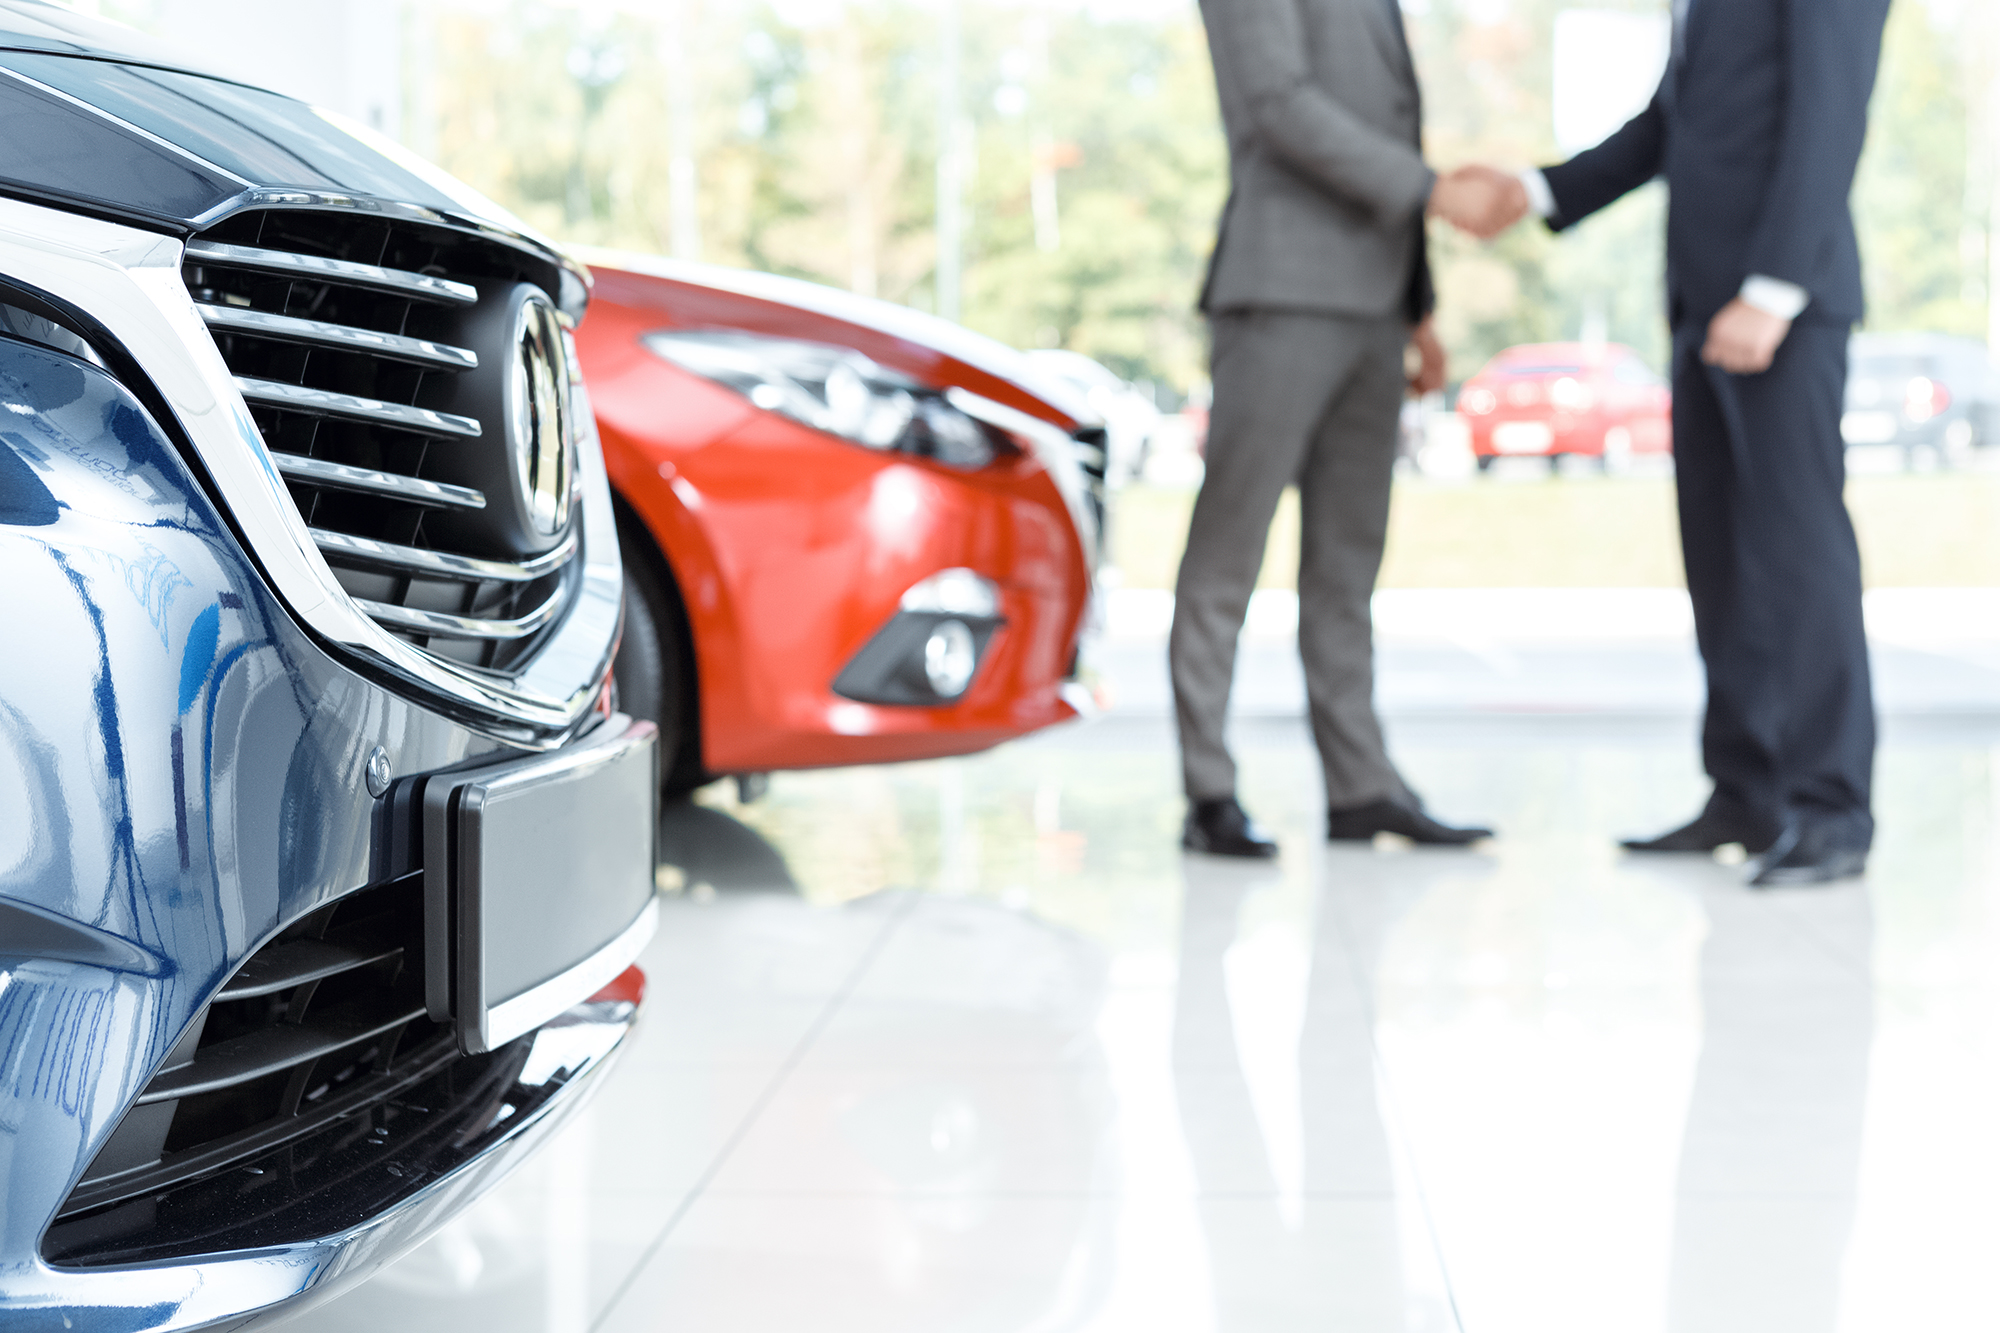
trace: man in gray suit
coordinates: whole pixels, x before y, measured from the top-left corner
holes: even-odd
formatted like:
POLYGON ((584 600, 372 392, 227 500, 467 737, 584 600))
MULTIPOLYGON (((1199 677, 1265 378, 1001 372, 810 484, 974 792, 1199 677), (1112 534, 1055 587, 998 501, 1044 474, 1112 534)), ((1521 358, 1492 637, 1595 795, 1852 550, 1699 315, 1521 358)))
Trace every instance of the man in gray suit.
POLYGON ((1422 161, 1420 95, 1396 0, 1202 0, 1231 160, 1232 187, 1200 305, 1211 321, 1214 398, 1203 481, 1179 574, 1170 655, 1189 812, 1183 842, 1189 850, 1239 856, 1274 856, 1277 847, 1235 800, 1236 769, 1222 734, 1239 634, 1278 499, 1295 482, 1301 495, 1300 627, 1313 731, 1324 769, 1331 839, 1367 839, 1387 830, 1420 842, 1461 845, 1489 835, 1486 829, 1450 827, 1430 818, 1388 757, 1373 705, 1371 598, 1385 539, 1399 411, 1405 392, 1442 387, 1445 356, 1429 324, 1433 298, 1425 246, 1425 213, 1442 216, 1476 235, 1491 236, 1519 214, 1523 186, 1503 173, 1473 167, 1440 178, 1422 161), (1413 377, 1404 368, 1409 346, 1422 366, 1413 377))

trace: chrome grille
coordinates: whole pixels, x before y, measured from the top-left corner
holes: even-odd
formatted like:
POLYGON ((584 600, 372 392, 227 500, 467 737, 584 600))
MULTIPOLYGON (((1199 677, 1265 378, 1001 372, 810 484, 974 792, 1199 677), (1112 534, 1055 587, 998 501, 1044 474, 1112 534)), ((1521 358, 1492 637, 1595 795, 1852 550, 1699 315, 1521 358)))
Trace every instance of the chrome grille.
POLYGON ((469 666, 504 672, 523 664, 570 603, 579 544, 574 522, 551 535, 523 519, 505 403, 515 370, 506 309, 533 272, 508 246, 445 226, 336 210, 260 209, 234 215, 187 244, 182 275, 318 548, 361 612, 429 653, 469 666))

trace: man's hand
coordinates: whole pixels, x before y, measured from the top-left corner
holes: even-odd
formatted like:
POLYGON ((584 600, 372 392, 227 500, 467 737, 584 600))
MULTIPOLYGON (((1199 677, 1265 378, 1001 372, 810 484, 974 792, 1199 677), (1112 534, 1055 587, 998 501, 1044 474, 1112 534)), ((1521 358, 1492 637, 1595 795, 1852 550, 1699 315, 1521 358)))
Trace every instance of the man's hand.
POLYGON ((1515 224, 1531 209, 1526 192, 1518 178, 1490 166, 1469 165, 1437 178, 1426 210, 1429 215, 1441 217, 1481 240, 1490 240, 1515 224))
POLYGON ((1768 370, 1779 347, 1789 332, 1791 321, 1761 310, 1738 297, 1725 306, 1711 321, 1701 355, 1704 362, 1735 374, 1757 374, 1768 370))
POLYGON ((1410 345, 1418 355, 1418 366, 1408 377, 1410 392, 1419 397, 1441 390, 1446 382, 1448 363, 1447 355, 1434 330, 1432 320, 1427 317, 1413 330, 1410 345))

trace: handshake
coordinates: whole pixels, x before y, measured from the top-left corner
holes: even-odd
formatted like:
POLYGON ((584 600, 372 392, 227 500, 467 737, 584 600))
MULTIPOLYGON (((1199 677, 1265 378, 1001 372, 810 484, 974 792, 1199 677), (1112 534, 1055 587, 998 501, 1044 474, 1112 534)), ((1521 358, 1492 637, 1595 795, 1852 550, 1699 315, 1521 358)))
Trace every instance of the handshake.
POLYGON ((1480 240, 1491 240, 1520 221, 1531 209, 1526 188, 1517 177, 1488 165, 1463 166, 1437 178, 1427 208, 1427 214, 1442 218, 1480 240))

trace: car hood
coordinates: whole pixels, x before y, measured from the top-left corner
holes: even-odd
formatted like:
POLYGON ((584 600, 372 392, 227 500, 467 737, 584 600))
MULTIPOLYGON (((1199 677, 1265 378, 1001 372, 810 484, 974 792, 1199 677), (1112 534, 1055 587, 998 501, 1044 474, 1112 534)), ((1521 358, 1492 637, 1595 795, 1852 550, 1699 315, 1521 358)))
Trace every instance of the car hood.
MULTIPOLYGON (((579 255, 598 271, 618 271, 808 313, 882 335, 942 355, 1000 381, 1055 410, 1080 429, 1103 425, 1103 417, 1086 395, 1012 347, 946 319, 894 303, 783 275, 585 246, 577 248, 579 255)), ((735 318, 713 321, 731 327, 751 327, 735 318)))
POLYGON ((515 239, 553 254, 555 247, 506 210, 374 131, 305 102, 232 79, 195 56, 127 28, 36 0, 0 0, 0 118, 9 128, 0 139, 0 194, 67 207, 183 236, 248 203, 324 202, 333 197, 391 204, 515 239))

